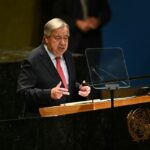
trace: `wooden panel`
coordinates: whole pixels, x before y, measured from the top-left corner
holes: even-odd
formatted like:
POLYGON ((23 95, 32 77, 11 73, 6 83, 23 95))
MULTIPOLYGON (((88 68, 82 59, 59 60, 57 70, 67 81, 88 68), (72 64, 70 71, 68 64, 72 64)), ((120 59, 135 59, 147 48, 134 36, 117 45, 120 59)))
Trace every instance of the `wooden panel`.
MULTIPOLYGON (((107 100, 93 100, 78 102, 73 103, 69 103, 63 104, 59 106, 48 107, 40 108, 39 110, 41 117, 59 116, 60 115, 72 114, 82 112, 98 110, 103 109, 107 109, 111 108, 111 103, 110 99, 105 99, 107 100)), ((126 98, 118 98, 114 100, 114 107, 116 107, 132 105, 146 103, 150 102, 150 97, 149 95, 145 95, 145 96, 132 97, 126 98)))

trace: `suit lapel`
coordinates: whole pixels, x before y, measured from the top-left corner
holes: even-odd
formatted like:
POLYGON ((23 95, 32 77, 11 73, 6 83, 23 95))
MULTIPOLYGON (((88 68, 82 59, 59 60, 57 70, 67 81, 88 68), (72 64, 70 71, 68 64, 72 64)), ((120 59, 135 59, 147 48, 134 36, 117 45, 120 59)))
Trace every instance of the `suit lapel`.
POLYGON ((46 67, 51 76, 53 75, 55 79, 57 77, 59 80, 60 78, 56 69, 52 61, 48 55, 43 45, 41 47, 41 52, 40 50, 41 56, 41 63, 43 63, 44 67, 46 67))

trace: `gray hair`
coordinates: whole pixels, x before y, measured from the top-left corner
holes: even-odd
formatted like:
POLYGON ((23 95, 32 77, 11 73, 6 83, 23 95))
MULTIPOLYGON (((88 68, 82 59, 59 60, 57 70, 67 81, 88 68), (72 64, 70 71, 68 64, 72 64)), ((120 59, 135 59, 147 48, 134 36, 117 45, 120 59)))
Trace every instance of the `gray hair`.
POLYGON ((69 37, 70 34, 69 29, 69 25, 63 20, 59 18, 56 18, 52 19, 45 24, 44 29, 44 35, 49 36, 50 36, 52 31, 59 28, 63 27, 67 27, 68 29, 69 36, 68 34, 69 37))

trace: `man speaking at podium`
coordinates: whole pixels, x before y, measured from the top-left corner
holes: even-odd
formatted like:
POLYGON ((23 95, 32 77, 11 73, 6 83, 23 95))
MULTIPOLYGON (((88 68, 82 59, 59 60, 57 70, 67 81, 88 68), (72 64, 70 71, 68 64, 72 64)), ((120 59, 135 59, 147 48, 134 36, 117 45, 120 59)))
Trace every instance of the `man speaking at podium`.
POLYGON ((70 33, 68 24, 62 20, 58 18, 54 18, 46 23, 44 27, 44 33, 43 40, 42 44, 33 50, 28 57, 24 59, 23 63, 21 64, 21 68, 20 73, 18 79, 17 93, 23 98, 24 98, 30 109, 37 111, 39 107, 51 106, 60 105, 60 104, 74 101, 79 100, 83 97, 87 97, 90 94, 91 90, 89 86, 85 86, 81 84, 76 84, 76 80, 75 69, 73 59, 70 52, 67 50, 70 33))

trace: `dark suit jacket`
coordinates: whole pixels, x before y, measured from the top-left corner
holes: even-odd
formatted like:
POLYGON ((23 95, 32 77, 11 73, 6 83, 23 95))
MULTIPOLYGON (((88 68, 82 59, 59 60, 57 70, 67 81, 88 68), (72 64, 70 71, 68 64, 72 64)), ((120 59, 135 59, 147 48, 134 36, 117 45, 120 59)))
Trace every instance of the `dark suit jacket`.
POLYGON ((86 33, 82 32, 76 27, 75 23, 77 19, 83 19, 82 6, 81 8, 80 0, 55 0, 53 3, 52 9, 51 11, 52 15, 51 15, 53 19, 53 17, 57 17, 61 18, 66 21, 69 25, 71 34, 69 44, 69 50, 71 50, 73 52, 80 53, 84 53, 85 49, 88 48, 92 48, 96 47, 97 48, 102 46, 101 43, 101 39, 100 28, 106 23, 107 23, 110 18, 111 14, 109 6, 107 0, 88 0, 88 7, 89 9, 88 16, 99 17, 102 23, 97 30, 90 30, 90 31, 86 33))
POLYGON ((37 108, 47 106, 59 105, 59 104, 77 100, 76 99, 77 91, 75 84, 76 77, 75 76, 75 71, 73 59, 70 53, 68 52, 65 53, 64 56, 68 70, 69 76, 69 88, 70 96, 64 96, 59 100, 52 100, 50 97, 50 90, 58 84, 61 80, 61 79, 58 74, 57 71, 48 55, 43 45, 40 45, 40 46, 33 50, 29 56, 29 57, 24 60, 21 66, 21 69, 20 74, 18 80, 18 84, 17 91, 26 101, 29 105, 37 108))

